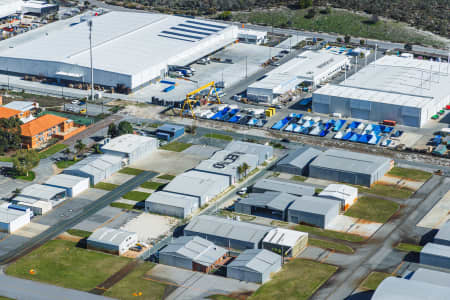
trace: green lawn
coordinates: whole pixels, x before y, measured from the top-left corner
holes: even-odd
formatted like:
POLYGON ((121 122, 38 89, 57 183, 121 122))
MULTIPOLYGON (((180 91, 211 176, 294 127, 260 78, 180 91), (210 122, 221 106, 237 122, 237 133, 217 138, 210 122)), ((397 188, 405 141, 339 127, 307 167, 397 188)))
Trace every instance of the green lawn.
POLYGON ((39 155, 40 159, 44 159, 52 155, 61 151, 66 148, 67 148, 67 145, 61 144, 56 144, 51 146, 45 150, 41 152, 39 152, 39 155))
POLYGON ((361 283, 360 288, 368 290, 375 290, 382 281, 386 278, 392 276, 392 275, 388 273, 378 272, 371 272, 368 277, 361 283))
POLYGON ((229 141, 233 140, 233 137, 228 135, 221 134, 215 133, 208 133, 210 134, 205 134, 204 137, 208 138, 212 138, 217 139, 229 141))
POLYGON ((174 142, 167 144, 161 147, 160 148, 160 149, 177 152, 181 152, 187 149, 192 146, 192 144, 175 141, 174 142))
POLYGON ((416 181, 427 181, 428 179, 432 177, 432 173, 426 172, 421 170, 404 168, 396 167, 395 167, 387 174, 394 176, 403 178, 416 181))
POLYGON ((143 188, 149 189, 156 190, 161 187, 167 184, 158 182, 149 181, 151 182, 146 182, 142 184, 141 185, 142 189, 143 188))
POLYGON ((126 199, 138 202, 144 201, 152 194, 138 191, 130 191, 123 196, 124 199, 126 199))
POLYGON ((129 210, 133 210, 134 209, 134 205, 132 205, 124 203, 116 202, 114 202, 110 204, 111 207, 115 207, 117 208, 129 210))
POLYGON ((157 177, 158 179, 169 180, 169 181, 173 180, 176 176, 168 174, 164 174, 162 175, 161 175, 157 177))
POLYGON ((154 281, 144 279, 144 275, 151 269, 156 265, 152 263, 144 262, 139 265, 131 272, 121 280, 108 290, 104 293, 105 296, 123 300, 135 299, 156 300, 163 299, 166 286, 165 284, 154 281), (139 293, 143 294, 140 296, 134 296, 139 294, 139 293))
POLYGON ((71 236, 72 235, 84 238, 88 238, 92 233, 93 232, 83 230, 75 229, 71 229, 67 230, 67 234, 68 232, 71 236))
POLYGON ((289 179, 296 181, 304 182, 307 178, 308 177, 296 175, 294 176, 293 176, 289 179))
POLYGON ((315 188, 315 194, 320 194, 323 190, 323 188, 315 188))
POLYGON ((98 182, 94 187, 94 188, 101 189, 109 191, 111 191, 119 187, 119 185, 108 183, 102 182, 98 182))
POLYGON ((33 181, 35 178, 35 173, 33 171, 29 171, 28 173, 28 177, 27 175, 16 175, 15 174, 14 179, 18 179, 28 181, 33 181))
POLYGON ((386 223, 395 212, 397 212, 400 207, 398 203, 388 200, 381 199, 374 197, 368 196, 364 196, 359 198, 357 202, 346 211, 345 215, 350 217, 359 218, 374 222, 382 223, 386 223))
POLYGON ((393 248, 400 251, 409 252, 419 252, 422 250, 423 246, 406 243, 399 243, 393 248))
POLYGON ((108 278, 127 264, 129 259, 89 250, 76 247, 74 242, 59 240, 51 240, 44 245, 11 264, 6 270, 6 274, 9 275, 26 279, 41 281, 59 286, 86 291, 91 290, 108 278), (30 274, 31 268, 35 271, 34 275, 30 274))
POLYGON ((365 240, 365 238, 361 236, 353 234, 341 232, 330 230, 323 229, 311 226, 299 224, 300 225, 295 225, 292 229, 304 232, 306 232, 320 236, 348 241, 351 242, 361 242, 365 240))
POLYGON ((15 300, 13 298, 3 297, 5 296, 0 296, 0 300, 15 300))
POLYGON ((353 254, 354 252, 353 248, 350 247, 346 245, 330 241, 327 241, 319 239, 309 238, 308 243, 312 246, 334 251, 343 253, 348 254, 353 254))
POLYGON ((249 299, 252 300, 294 299, 301 300, 306 300, 337 271, 338 267, 309 260, 297 259, 293 259, 293 260, 284 265, 282 270, 280 272, 276 273, 272 280, 261 286, 249 299))
POLYGON ((360 193, 364 193, 371 194, 388 197, 391 197, 399 199, 406 199, 410 197, 414 192, 414 191, 407 188, 401 187, 400 187, 393 185, 376 184, 369 188, 368 187, 356 186, 358 189, 360 193))
POLYGON ((60 169, 64 169, 75 164, 76 162, 77 164, 77 161, 71 160, 61 160, 63 161, 58 161, 56 164, 56 166, 60 169))
POLYGON ((0 162, 12 162, 12 157, 2 156, 0 156, 0 162))
POLYGON ((142 173, 143 172, 145 171, 143 170, 142 170, 134 168, 127 167, 122 169, 118 172, 124 174, 132 175, 136 176, 142 173))

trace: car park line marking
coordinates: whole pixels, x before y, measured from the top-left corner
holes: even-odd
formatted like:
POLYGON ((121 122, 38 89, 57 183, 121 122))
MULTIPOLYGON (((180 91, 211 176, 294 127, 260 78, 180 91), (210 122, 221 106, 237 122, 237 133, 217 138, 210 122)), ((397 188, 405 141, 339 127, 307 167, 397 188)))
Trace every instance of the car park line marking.
POLYGON ((120 212, 112 218, 106 221, 100 225, 96 228, 95 229, 94 231, 110 223, 120 216, 121 215, 125 213, 127 211, 122 211, 120 212))
POLYGON ((391 275, 395 276, 396 274, 404 263, 404 261, 402 261, 391 274, 391 275))

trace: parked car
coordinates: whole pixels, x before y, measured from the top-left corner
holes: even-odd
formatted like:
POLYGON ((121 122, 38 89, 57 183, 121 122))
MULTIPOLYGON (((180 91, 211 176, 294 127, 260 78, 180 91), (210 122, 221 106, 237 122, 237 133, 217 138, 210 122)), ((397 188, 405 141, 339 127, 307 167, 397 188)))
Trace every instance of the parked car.
POLYGON ((79 104, 81 102, 78 100, 73 100, 71 103, 75 105, 79 104))

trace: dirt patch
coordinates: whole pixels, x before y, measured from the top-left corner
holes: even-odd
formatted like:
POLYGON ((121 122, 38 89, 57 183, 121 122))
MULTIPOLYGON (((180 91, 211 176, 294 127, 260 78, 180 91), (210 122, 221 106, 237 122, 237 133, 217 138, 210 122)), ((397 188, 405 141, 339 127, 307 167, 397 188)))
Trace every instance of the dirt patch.
POLYGON ((135 269, 139 262, 135 260, 133 260, 126 265, 121 269, 91 291, 91 293, 93 293, 99 295, 103 294, 106 290, 110 288, 115 284, 121 280, 127 275, 135 269))
POLYGON ((68 234, 69 233, 62 233, 64 234, 60 234, 56 239, 62 240, 69 241, 73 242, 78 243, 84 238, 68 234))

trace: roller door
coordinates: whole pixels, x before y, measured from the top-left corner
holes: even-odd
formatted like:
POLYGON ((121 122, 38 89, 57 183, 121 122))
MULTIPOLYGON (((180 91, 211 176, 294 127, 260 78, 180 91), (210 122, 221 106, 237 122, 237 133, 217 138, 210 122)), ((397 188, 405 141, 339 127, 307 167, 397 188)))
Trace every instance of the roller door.
POLYGON ((370 102, 355 100, 351 100, 350 106, 351 108, 351 117, 354 118, 360 119, 369 120, 370 116, 371 104, 370 102))
POLYGON ((403 107, 402 109, 402 113, 403 125, 415 127, 420 127, 420 110, 415 108, 409 107, 403 107))

